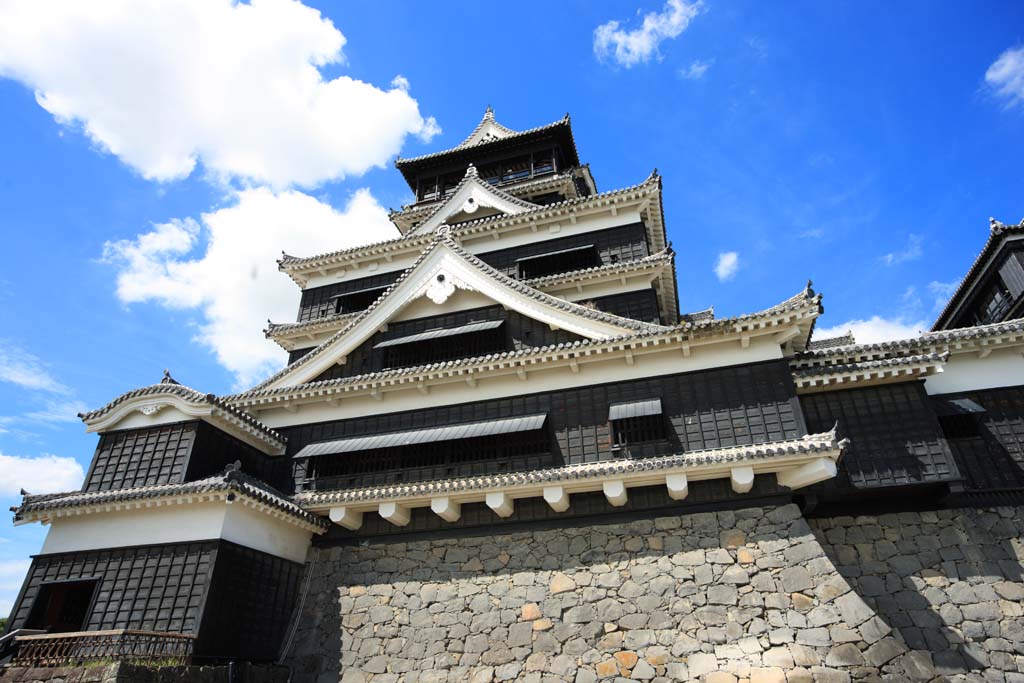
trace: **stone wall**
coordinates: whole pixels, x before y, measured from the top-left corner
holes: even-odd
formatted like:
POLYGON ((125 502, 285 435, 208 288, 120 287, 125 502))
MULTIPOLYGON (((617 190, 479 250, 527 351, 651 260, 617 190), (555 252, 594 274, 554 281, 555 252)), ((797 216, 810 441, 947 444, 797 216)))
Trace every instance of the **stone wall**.
POLYGON ((1019 511, 925 513, 905 515, 806 521, 795 506, 684 515, 625 523, 320 550, 290 656, 296 681, 398 683, 521 681, 703 681, 707 683, 769 683, 942 680, 941 671, 952 679, 1024 683, 1024 620, 1019 511))

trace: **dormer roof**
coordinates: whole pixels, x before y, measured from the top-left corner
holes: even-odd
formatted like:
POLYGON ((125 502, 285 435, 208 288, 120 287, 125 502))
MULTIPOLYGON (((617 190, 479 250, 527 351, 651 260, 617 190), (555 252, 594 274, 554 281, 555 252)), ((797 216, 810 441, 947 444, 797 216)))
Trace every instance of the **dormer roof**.
POLYGON ((992 264, 992 260, 998 255, 1003 244, 1010 240, 1024 240, 1024 218, 1016 225, 1003 223, 993 218, 989 218, 990 230, 988 239, 977 257, 940 314, 932 327, 933 331, 945 329, 958 313, 973 291, 983 278, 984 273, 992 264))
POLYGON ((638 332, 650 332, 667 329, 661 326, 618 316, 580 305, 549 295, 494 268, 463 249, 452 238, 448 227, 443 225, 420 256, 371 306, 351 320, 346 326, 309 353, 258 385, 253 390, 270 389, 307 383, 313 380, 369 338, 410 303, 424 296, 441 305, 458 289, 480 292, 501 305, 534 319, 589 339, 605 339, 638 332))
POLYGON ((539 205, 520 199, 481 180, 474 165, 469 163, 464 176, 451 195, 414 229, 407 234, 412 235, 429 234, 443 224, 460 222, 497 214, 514 215, 539 208, 539 205))
POLYGON ((131 419, 141 416, 156 424, 168 422, 164 417, 171 412, 180 419, 198 419, 203 420, 267 454, 279 455, 284 453, 286 440, 281 434, 265 425, 248 413, 228 404, 213 394, 206 394, 179 383, 165 369, 163 379, 158 383, 126 392, 98 409, 79 414, 80 419, 86 424, 88 432, 101 433, 123 428, 128 423, 132 426, 146 426, 134 423, 131 419))

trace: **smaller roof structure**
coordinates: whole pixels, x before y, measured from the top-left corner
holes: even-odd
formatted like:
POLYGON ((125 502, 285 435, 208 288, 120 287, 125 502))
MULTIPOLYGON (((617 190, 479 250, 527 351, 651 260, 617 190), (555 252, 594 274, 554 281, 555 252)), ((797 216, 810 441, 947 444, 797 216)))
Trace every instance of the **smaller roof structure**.
POLYGON ((1003 223, 990 217, 989 235, 981 251, 937 318, 932 328, 933 331, 947 329, 983 278, 984 274, 992 267, 993 261, 1000 252, 1004 244, 1009 241, 1024 241, 1024 218, 1016 225, 1003 223))
POLYGON ((192 482, 164 484, 94 492, 75 492, 35 495, 24 492, 22 503, 11 508, 15 525, 37 521, 49 522, 58 517, 98 513, 157 504, 188 503, 203 497, 215 500, 226 499, 232 493, 263 507, 274 514, 318 533, 323 533, 325 525, 322 519, 307 512, 288 497, 267 484, 238 470, 235 466, 229 466, 223 473, 192 482))
POLYGON ((206 394, 176 382, 165 369, 164 376, 159 383, 126 392, 100 408, 79 414, 89 432, 102 432, 112 430, 136 413, 152 418, 165 409, 173 408, 177 415, 204 420, 224 431, 270 455, 280 455, 284 453, 286 438, 278 432, 263 424, 250 414, 231 405, 212 394, 206 394))
POLYGON ((417 175, 428 167, 462 161, 470 162, 480 154, 481 150, 497 150, 527 142, 532 138, 552 137, 562 149, 566 166, 578 166, 580 162, 572 134, 570 118, 568 113, 561 119, 545 125, 520 131, 516 131, 497 122, 492 108, 488 107, 481 120, 467 138, 453 148, 410 158, 396 158, 395 165, 409 184, 414 190, 417 175))

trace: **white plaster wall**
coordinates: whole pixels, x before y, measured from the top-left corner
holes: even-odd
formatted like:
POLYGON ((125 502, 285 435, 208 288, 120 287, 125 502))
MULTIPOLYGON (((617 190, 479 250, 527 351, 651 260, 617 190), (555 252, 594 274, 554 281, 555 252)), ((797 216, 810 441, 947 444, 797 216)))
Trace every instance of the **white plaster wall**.
POLYGON ((222 501, 184 504, 57 518, 52 522, 42 549, 43 554, 130 546, 224 539, 240 545, 298 562, 303 562, 311 537, 310 533, 236 502, 230 505, 222 501))
POLYGON ((928 394, 935 395, 1020 385, 1024 383, 1024 358, 1018 349, 995 350, 987 358, 981 358, 975 353, 952 354, 943 372, 928 377, 925 382, 925 388, 928 394))
POLYGON ((299 406, 295 413, 277 408, 258 412, 258 418, 272 428, 308 423, 419 409, 426 405, 439 406, 565 389, 588 385, 631 380, 763 361, 782 358, 782 351, 778 343, 766 337, 752 339, 748 348, 742 348, 738 341, 719 344, 712 347, 693 347, 691 355, 686 357, 678 346, 647 354, 636 353, 634 365, 630 365, 621 357, 589 363, 580 361, 580 372, 574 373, 566 366, 540 366, 527 372, 525 381, 514 374, 489 379, 481 377, 474 388, 461 379, 454 379, 450 383, 430 386, 428 397, 421 394, 414 386, 384 393, 379 401, 366 394, 349 398, 339 394, 339 402, 335 407, 323 402, 299 406))

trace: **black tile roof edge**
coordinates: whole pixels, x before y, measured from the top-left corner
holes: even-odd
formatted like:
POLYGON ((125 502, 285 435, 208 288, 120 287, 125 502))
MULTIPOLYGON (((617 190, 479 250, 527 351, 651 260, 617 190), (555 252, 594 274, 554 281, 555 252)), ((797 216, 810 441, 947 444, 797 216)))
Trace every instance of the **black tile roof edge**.
MULTIPOLYGON (((484 117, 471 133, 458 146, 414 157, 404 158, 396 158, 394 162, 395 167, 400 168, 421 162, 438 158, 470 149, 478 149, 490 144, 502 142, 550 130, 562 126, 568 126, 571 134, 571 119, 568 113, 558 120, 539 126, 519 131, 515 131, 495 122, 500 127, 511 133, 504 137, 480 142, 472 145, 466 144, 487 121, 488 116, 486 112, 484 117)), ((494 120, 493 111, 490 119, 494 120)), ((575 148, 575 140, 572 144, 575 148)))
POLYGON ((936 319, 932 327, 932 331, 937 331, 941 324, 945 324, 955 308, 959 306, 961 298, 964 294, 968 284, 974 281, 982 265, 1001 244, 1004 236, 1014 234, 1024 234, 1024 219, 1017 225, 1006 225, 990 217, 990 226, 989 235, 983 247, 963 278, 959 282, 957 287, 936 319))
POLYGON ((189 387, 175 382, 163 381, 159 383, 131 390, 122 394, 105 405, 97 409, 78 414, 79 418, 85 422, 98 418, 112 410, 122 403, 135 398, 165 395, 173 395, 186 400, 198 403, 207 403, 227 412, 262 432, 266 436, 278 442, 283 447, 287 441, 286 437, 275 430, 265 425, 249 413, 229 404, 219 397, 211 393, 205 394, 189 387))
MULTIPOLYGON (((559 281, 572 282, 577 278, 608 272, 609 273, 626 272, 635 268, 640 269, 649 265, 663 262, 667 263, 672 260, 674 253, 670 247, 655 253, 641 258, 571 271, 521 281, 532 287, 536 287, 559 281)), ((266 338, 272 338, 277 333, 317 328, 321 326, 330 327, 336 322, 341 322, 359 315, 359 311, 346 314, 338 314, 307 321, 287 323, 274 323, 268 320, 268 327, 263 330, 266 338)))
POLYGON ((315 526, 326 528, 326 523, 319 517, 307 512, 292 499, 264 482, 238 470, 230 468, 221 474, 190 482, 146 486, 95 492, 72 492, 35 495, 24 493, 22 504, 11 508, 16 520, 22 519, 26 514, 53 510, 184 495, 194 495, 212 492, 233 491, 292 515, 315 526))
POLYGON ((847 346, 857 344, 852 331, 848 331, 844 334, 819 340, 812 340, 808 345, 808 350, 815 350, 833 348, 841 346, 847 346))
POLYGON ((569 350, 584 350, 609 344, 633 342, 681 331, 703 331, 715 328, 727 328, 748 320, 767 317, 810 304, 820 313, 822 295, 807 287, 797 294, 774 306, 761 311, 732 317, 680 323, 674 326, 667 326, 655 331, 631 333, 605 339, 578 341, 525 349, 405 368, 400 368, 342 378, 303 383, 298 385, 268 389, 259 388, 283 374, 284 370, 247 391, 224 397, 229 401, 242 401, 257 397, 266 397, 284 394, 300 390, 318 389, 370 381, 378 381, 398 376, 422 374, 443 369, 453 369, 472 366, 494 361, 548 354, 569 350))
MULTIPOLYGON (((660 187, 661 178, 655 169, 648 177, 639 183, 630 186, 588 196, 569 199, 545 205, 538 205, 536 209, 509 216, 501 214, 465 222, 452 227, 452 234, 460 238, 472 228, 505 219, 515 219, 527 217, 531 214, 555 209, 568 208, 590 202, 595 202, 636 191, 654 183, 660 187)), ((370 249, 395 246, 407 241, 410 246, 430 244, 431 236, 419 234, 400 237, 369 244, 306 257, 300 257, 284 254, 277 262, 280 270, 286 272, 297 269, 308 264, 314 269, 313 263, 359 253, 370 249)))
POLYGON ((834 374, 862 370, 897 367, 925 363, 945 363, 949 357, 949 352, 932 352, 928 353, 851 362, 827 365, 808 365, 793 367, 791 371, 795 377, 811 376, 825 374, 834 374))
POLYGON ((931 346, 996 337, 1006 333, 1024 335, 1024 318, 987 325, 925 332, 914 338, 805 351, 797 354, 793 359, 794 363, 834 360, 838 358, 855 357, 859 355, 913 351, 931 346))

